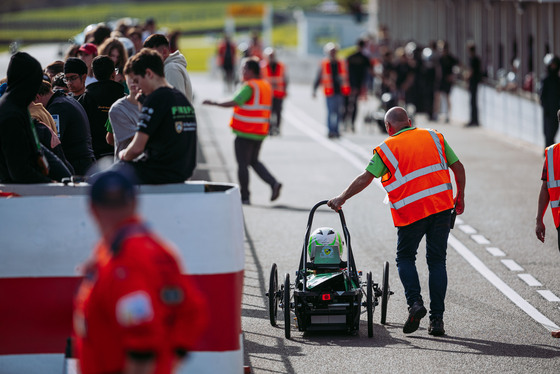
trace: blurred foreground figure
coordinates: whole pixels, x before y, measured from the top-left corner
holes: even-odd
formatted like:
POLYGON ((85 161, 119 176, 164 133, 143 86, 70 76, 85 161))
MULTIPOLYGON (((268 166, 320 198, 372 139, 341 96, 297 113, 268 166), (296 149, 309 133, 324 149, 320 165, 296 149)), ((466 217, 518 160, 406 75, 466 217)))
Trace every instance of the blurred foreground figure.
POLYGON ((189 278, 183 275, 179 261, 170 246, 149 229, 137 212, 137 200, 132 171, 124 167, 94 175, 90 192, 90 212, 99 230, 101 238, 95 249, 91 260, 84 266, 85 274, 75 301, 74 319, 74 330, 81 373, 173 373, 201 336, 207 323, 207 307, 201 295, 189 278))

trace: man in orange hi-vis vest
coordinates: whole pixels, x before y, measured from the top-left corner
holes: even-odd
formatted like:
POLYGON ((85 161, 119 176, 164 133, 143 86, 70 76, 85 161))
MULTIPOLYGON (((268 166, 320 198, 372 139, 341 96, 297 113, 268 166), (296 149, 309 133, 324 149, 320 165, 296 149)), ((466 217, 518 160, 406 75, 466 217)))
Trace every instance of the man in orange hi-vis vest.
MULTIPOLYGON (((535 230, 537 238, 544 243, 545 237, 545 226, 543 219, 548 204, 550 203, 551 211, 556 228, 558 232, 558 246, 560 250, 560 148, 559 144, 554 144, 546 148, 545 153, 545 159, 541 178, 542 182, 541 188, 538 201, 536 223, 536 228, 535 230)), ((550 332, 554 338, 560 338, 560 330, 550 332)))
POLYGON ((288 84, 285 65, 277 60, 276 54, 273 48, 267 47, 264 52, 265 59, 261 61, 261 74, 262 78, 270 83, 273 93, 270 122, 270 135, 279 135, 280 131, 281 115, 284 98, 286 97, 286 89, 288 84))
POLYGON ((339 124, 342 119, 344 96, 348 96, 351 90, 349 83, 348 73, 345 61, 337 58, 337 46, 333 43, 327 43, 323 49, 327 57, 321 61, 320 69, 314 83, 313 88, 312 96, 316 98, 316 91, 319 85, 322 85, 326 99, 327 107, 327 116, 328 138, 337 138, 340 136, 339 129, 339 124))
POLYGON ((238 175, 242 202, 245 206, 250 204, 249 179, 249 172, 248 168, 250 165, 260 178, 270 185, 272 192, 270 200, 274 201, 279 197, 282 186, 259 160, 259 154, 262 143, 269 131, 269 121, 272 98, 272 89, 269 83, 261 79, 259 62, 258 58, 245 58, 242 64, 242 73, 244 84, 237 92, 232 100, 218 102, 211 100, 204 100, 202 104, 213 105, 228 108, 233 107, 234 109, 230 125, 236 136, 234 147, 238 166, 238 175))
POLYGON ((433 130, 413 127, 405 110, 400 107, 394 107, 385 114, 385 127, 390 137, 373 150, 374 155, 365 171, 360 175, 339 195, 328 202, 328 206, 338 212, 346 200, 360 192, 371 183, 374 177, 381 177, 381 181, 388 194, 393 219, 398 234, 396 262, 400 278, 405 291, 409 315, 403 327, 403 333, 412 333, 418 329, 420 321, 427 313, 422 300, 419 278, 415 263, 418 247, 422 238, 426 236, 426 255, 429 272, 430 320, 428 331, 430 335, 439 336, 445 333, 443 320, 444 302, 447 286, 446 255, 448 235, 453 224, 455 214, 462 214, 464 210, 464 191, 466 180, 464 167, 441 134, 433 130), (454 199, 449 168, 453 171, 457 188, 457 193, 454 199))

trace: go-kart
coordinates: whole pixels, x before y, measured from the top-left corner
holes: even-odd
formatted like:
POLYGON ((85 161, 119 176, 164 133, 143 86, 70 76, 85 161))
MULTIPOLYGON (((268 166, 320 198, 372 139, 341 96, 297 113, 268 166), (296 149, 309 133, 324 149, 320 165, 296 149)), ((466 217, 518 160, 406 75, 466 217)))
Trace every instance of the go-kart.
POLYGON ((386 323, 388 301, 391 294, 389 283, 389 263, 384 261, 382 286, 373 282, 371 272, 367 273, 365 282, 361 281, 362 272, 357 271, 351 244, 351 240, 342 209, 338 212, 347 249, 347 261, 342 261, 337 250, 320 255, 316 255, 313 261, 308 261, 308 244, 315 211, 321 206, 327 204, 327 199, 316 204, 310 211, 299 266, 295 274, 295 284, 290 284, 290 274, 286 272, 283 284, 278 286, 278 269, 276 263, 272 264, 267 295, 268 299, 270 324, 277 327, 278 310, 283 309, 285 336, 289 340, 291 333, 292 311, 295 315, 299 331, 345 331, 352 334, 358 332, 362 305, 367 309, 368 338, 373 336, 373 313, 381 297, 381 325, 386 323))

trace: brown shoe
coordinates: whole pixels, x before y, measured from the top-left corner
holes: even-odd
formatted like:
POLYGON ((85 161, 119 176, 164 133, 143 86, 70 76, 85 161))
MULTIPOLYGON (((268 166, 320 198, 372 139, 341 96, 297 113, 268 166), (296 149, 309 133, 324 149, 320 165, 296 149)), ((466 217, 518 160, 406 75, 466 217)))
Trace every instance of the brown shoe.
POLYGON ((280 190, 282 186, 282 184, 280 183, 276 183, 272 188, 272 194, 270 199, 271 201, 275 201, 280 195, 280 190))
POLYGON ((558 331, 553 331, 551 332, 551 336, 555 338, 560 338, 560 330, 556 330, 558 331))

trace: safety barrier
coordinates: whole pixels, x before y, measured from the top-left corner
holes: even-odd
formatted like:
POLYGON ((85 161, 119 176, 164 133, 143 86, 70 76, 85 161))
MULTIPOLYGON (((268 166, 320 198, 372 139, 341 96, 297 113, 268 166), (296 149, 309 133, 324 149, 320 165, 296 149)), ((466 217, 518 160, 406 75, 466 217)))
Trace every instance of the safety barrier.
MULTIPOLYGON (((88 213, 87 185, 82 183, 74 186, 50 185, 0 185, 0 190, 16 193, 22 197, 0 198, 0 373, 42 372, 63 373, 66 339, 71 335, 73 297, 81 279, 77 267, 89 257, 98 238, 97 230, 88 213)), ((241 373, 243 369, 243 352, 241 332, 241 305, 244 269, 244 240, 242 212, 239 191, 236 185, 189 182, 184 184, 156 186, 141 186, 140 191, 140 211, 150 226, 164 238, 174 243, 188 273, 207 297, 210 308, 210 326, 183 367, 180 373, 241 373)))

